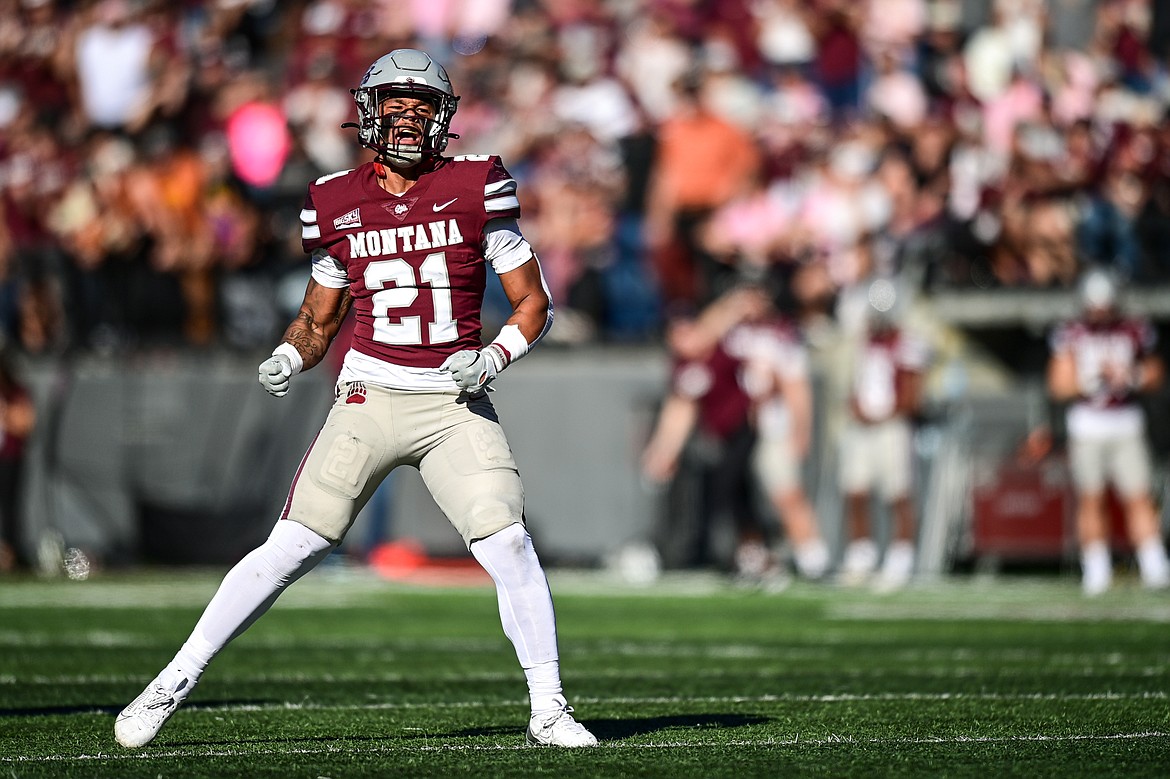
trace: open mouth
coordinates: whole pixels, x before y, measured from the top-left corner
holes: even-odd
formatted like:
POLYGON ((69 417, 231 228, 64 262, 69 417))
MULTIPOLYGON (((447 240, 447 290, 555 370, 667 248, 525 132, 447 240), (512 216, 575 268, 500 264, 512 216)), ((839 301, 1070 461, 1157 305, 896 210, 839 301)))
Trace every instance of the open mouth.
POLYGON ((421 145, 423 138, 423 134, 422 127, 411 120, 407 119, 394 124, 392 131, 394 143, 398 145, 421 145))

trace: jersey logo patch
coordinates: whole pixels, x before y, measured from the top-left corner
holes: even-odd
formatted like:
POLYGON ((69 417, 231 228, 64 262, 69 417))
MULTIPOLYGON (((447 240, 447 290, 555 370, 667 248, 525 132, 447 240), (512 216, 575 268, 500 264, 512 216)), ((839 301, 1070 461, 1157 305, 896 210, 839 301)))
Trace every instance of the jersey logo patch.
POLYGON ((399 221, 403 221, 419 198, 410 198, 408 199, 401 199, 391 202, 382 203, 382 207, 399 221))
POLYGON ((346 404, 365 404, 367 391, 364 383, 359 381, 350 383, 348 394, 346 400, 346 404))
POLYGON ((360 209, 354 209, 340 217, 334 219, 333 224, 335 230, 339 230, 356 227, 362 227, 360 209))
POLYGON ((455 202, 459 199, 457 198, 453 198, 446 202, 441 204, 433 204, 432 208, 435 213, 441 211, 455 202))

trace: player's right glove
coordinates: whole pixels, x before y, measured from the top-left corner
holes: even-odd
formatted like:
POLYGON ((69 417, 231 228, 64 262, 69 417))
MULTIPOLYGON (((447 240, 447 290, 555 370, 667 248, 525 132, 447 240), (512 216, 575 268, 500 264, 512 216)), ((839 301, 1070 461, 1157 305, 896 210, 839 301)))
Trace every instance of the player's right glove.
POLYGON ((272 395, 278 397, 284 396, 288 391, 293 370, 292 364, 288 357, 282 354, 276 354, 261 363, 258 369, 259 381, 266 391, 272 395))

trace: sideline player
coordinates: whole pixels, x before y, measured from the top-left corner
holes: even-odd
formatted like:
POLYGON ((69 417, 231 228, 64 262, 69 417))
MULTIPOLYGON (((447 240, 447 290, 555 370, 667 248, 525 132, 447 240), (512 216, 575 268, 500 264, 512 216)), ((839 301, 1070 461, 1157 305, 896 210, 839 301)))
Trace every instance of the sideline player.
POLYGON ((266 542, 242 559, 228 574, 174 660, 116 717, 115 736, 124 747, 147 745, 188 696, 212 658, 267 610, 286 587, 304 575, 338 546, 362 507, 389 472, 401 465, 417 467, 434 498, 496 585, 503 628, 515 648, 530 691, 529 743, 567 747, 595 746, 598 740, 573 717, 561 688, 554 607, 546 578, 525 526, 522 486, 515 461, 486 390, 500 371, 526 354, 551 326, 553 310, 537 259, 519 229, 516 183, 496 156, 443 157, 458 101, 444 68, 419 49, 396 49, 373 63, 354 92, 360 144, 375 152, 375 159, 352 170, 324 176, 310 185, 301 215, 303 246, 312 257, 312 271, 300 310, 271 357, 259 366, 259 382, 272 396, 286 395, 293 375, 319 364, 351 307, 356 318, 354 337, 339 376, 335 403, 295 475, 282 514, 266 542), (498 274, 513 312, 494 341, 482 347, 480 316, 488 261, 498 274))
POLYGON ((1143 586, 1156 589, 1170 587, 1170 565, 1161 536, 1160 521, 1151 496, 1151 462, 1145 439, 1145 416, 1137 396, 1160 387, 1165 367, 1155 351, 1156 333, 1147 321, 1121 314, 1118 283, 1106 271, 1090 270, 1082 279, 1080 289, 1082 312, 1078 319, 1064 324, 1053 332, 1047 380, 1052 398, 1067 404, 1066 421, 1070 467, 1077 500, 1076 519, 1082 566, 1082 588, 1085 595, 1095 596, 1108 590, 1112 582, 1112 565, 1105 514, 1105 488, 1111 483, 1121 499, 1143 586))
POLYGON ((928 357, 927 345, 897 322, 896 289, 891 281, 880 278, 869 285, 867 316, 853 362, 848 405, 849 418, 840 440, 839 482, 846 501, 847 542, 841 564, 840 579, 846 585, 866 584, 877 571, 876 587, 880 590, 895 590, 911 582, 915 564, 916 517, 912 496, 912 417, 920 406, 928 357), (889 508, 893 524, 883 557, 873 536, 871 498, 876 491, 889 508))
POLYGON ((802 335, 791 321, 774 315, 754 324, 752 358, 745 367, 754 400, 758 438, 753 456, 754 472, 784 529, 797 573, 810 580, 819 580, 825 576, 831 562, 829 549, 821 534, 818 520, 803 483, 802 468, 811 446, 814 410, 808 351, 802 335))

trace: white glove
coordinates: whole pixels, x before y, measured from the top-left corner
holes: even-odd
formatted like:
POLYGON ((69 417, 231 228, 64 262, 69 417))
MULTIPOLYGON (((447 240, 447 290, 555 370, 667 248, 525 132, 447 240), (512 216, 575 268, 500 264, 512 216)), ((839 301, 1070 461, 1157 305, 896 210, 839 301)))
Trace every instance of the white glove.
POLYGON ((440 370, 449 372, 457 385, 470 394, 482 393, 496 377, 500 369, 493 355, 487 349, 478 351, 472 350, 464 350, 451 355, 440 365, 440 370))
POLYGON ((288 391, 293 370, 292 364, 288 357, 282 354, 275 354, 260 364, 258 370, 260 383, 269 394, 278 397, 284 396, 288 391))

